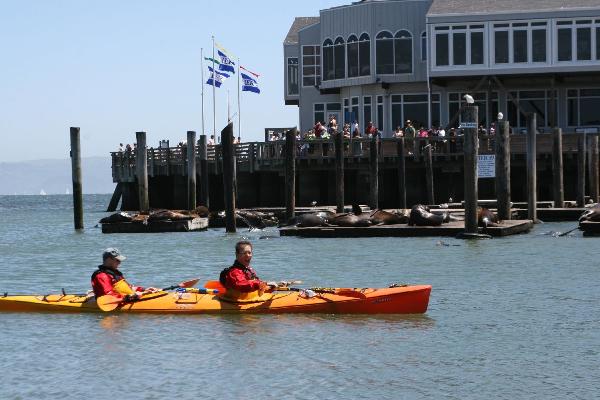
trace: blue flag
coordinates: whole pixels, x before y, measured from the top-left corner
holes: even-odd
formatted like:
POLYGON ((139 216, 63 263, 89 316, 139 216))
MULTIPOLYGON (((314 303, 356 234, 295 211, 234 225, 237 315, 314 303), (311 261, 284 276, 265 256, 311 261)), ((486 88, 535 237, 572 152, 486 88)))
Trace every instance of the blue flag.
POLYGON ((208 66, 209 71, 211 74, 209 78, 206 83, 206 84, 217 87, 217 88, 220 87, 225 79, 230 77, 230 75, 218 71, 214 71, 212 67, 208 66))
POLYGON ((218 55, 220 59, 219 70, 221 71, 235 73, 235 67, 234 69, 235 63, 231 60, 230 60, 228 56, 222 52, 223 51, 218 50, 218 55))
POLYGON ((242 72, 241 76, 243 80, 242 87, 242 91, 248 91, 253 92, 258 94, 260 93, 260 89, 259 88, 256 80, 250 76, 242 72))

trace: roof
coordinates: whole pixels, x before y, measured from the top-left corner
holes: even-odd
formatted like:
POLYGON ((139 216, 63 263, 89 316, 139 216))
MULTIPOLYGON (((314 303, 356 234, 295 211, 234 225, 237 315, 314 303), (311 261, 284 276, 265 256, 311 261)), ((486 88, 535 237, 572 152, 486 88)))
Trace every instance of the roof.
POLYGON ((591 9, 600 9, 600 2, 597 0, 434 0, 426 16, 447 15, 486 14, 509 13, 551 11, 559 11, 591 9))
POLYGON ((302 29, 308 26, 319 22, 321 18, 317 17, 296 17, 284 41, 284 45, 293 44, 298 43, 298 32, 302 29))

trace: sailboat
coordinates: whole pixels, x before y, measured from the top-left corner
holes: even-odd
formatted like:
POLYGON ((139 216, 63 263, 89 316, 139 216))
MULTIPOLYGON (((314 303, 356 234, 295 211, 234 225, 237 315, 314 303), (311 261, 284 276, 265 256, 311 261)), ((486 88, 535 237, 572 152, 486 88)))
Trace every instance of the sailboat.
POLYGON ((67 187, 65 194, 68 195, 70 194, 69 190, 67 187))
POLYGON ((40 191, 40 195, 45 196, 48 194, 44 191, 43 187, 40 191))

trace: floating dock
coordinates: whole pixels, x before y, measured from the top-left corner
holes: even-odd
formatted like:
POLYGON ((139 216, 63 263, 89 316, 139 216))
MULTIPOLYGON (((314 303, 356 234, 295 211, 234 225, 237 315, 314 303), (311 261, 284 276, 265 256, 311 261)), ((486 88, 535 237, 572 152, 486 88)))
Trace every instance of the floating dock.
POLYGON ((167 220, 144 222, 139 221, 127 222, 102 223, 102 233, 148 233, 171 232, 183 232, 202 231, 208 229, 208 218, 204 218, 196 217, 196 218, 181 220, 167 220))
POLYGON ((579 225, 579 229, 583 232, 583 236, 600 236, 600 222, 588 221, 582 221, 579 225))
MULTIPOLYGON (((313 237, 322 238, 336 238, 375 237, 433 237, 437 236, 454 237, 464 231, 464 221, 453 221, 439 226, 409 226, 405 224, 372 226, 366 227, 339 227, 335 226, 327 227, 288 227, 280 228, 280 236, 286 236, 313 237)), ((534 223, 530 220, 509 220, 501 222, 498 226, 485 228, 480 228, 480 233, 488 234, 494 237, 498 237, 530 232, 533 227, 534 223)))

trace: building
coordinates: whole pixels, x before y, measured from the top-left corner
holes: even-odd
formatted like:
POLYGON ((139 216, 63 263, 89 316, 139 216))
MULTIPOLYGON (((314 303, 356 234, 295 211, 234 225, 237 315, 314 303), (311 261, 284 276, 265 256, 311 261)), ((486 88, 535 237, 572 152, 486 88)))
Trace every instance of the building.
POLYGON ((332 113, 340 123, 358 121, 362 132, 368 121, 373 121, 385 137, 390 137, 394 129, 409 118, 417 126, 458 126, 460 105, 465 92, 473 95, 479 108, 479 123, 489 126, 500 110, 517 133, 527 126, 527 114, 536 112, 539 130, 543 132, 557 126, 569 132, 584 127, 596 132, 600 126, 600 41, 600 2, 592 0, 364 0, 320 11, 318 17, 296 18, 284 42, 285 86, 285 104, 298 106, 300 129, 305 132, 318 121, 325 122, 332 113))

